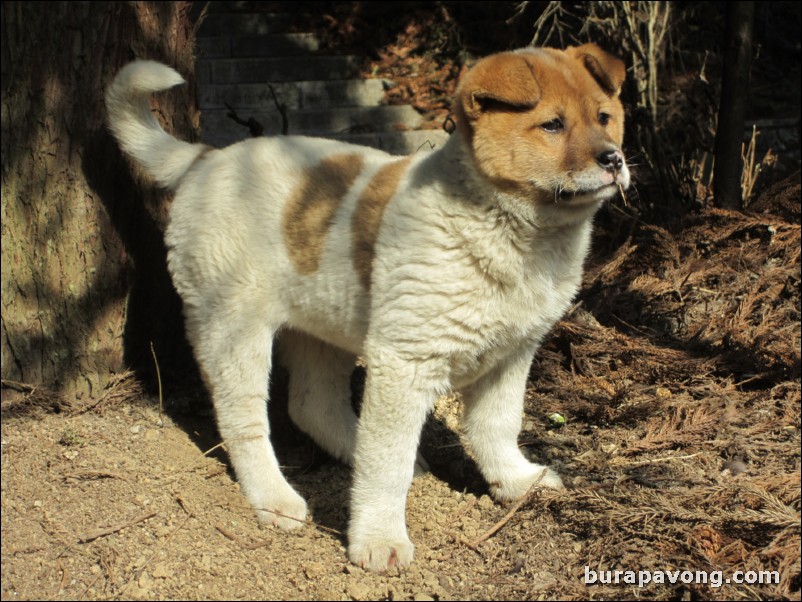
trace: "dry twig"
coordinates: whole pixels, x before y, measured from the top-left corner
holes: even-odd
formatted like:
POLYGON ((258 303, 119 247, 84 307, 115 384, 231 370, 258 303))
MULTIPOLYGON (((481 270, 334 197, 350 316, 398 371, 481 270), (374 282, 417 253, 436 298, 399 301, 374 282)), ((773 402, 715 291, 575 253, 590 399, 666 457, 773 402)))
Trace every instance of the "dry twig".
POLYGON ((465 544, 476 550, 479 544, 493 536, 497 532, 506 525, 517 512, 530 498, 533 492, 538 486, 540 482, 546 474, 547 470, 545 467, 534 483, 530 487, 526 494, 517 501, 506 515, 482 534, 473 540, 465 544))
POLYGON ((266 546, 270 543, 266 540, 249 543, 238 535, 226 529, 220 525, 216 525, 215 528, 226 537, 240 545, 243 549, 252 550, 266 546))
POLYGON ((158 514, 158 512, 154 511, 122 524, 102 529, 97 530, 78 539, 79 543, 87 543, 99 538, 112 534, 150 519, 158 514))

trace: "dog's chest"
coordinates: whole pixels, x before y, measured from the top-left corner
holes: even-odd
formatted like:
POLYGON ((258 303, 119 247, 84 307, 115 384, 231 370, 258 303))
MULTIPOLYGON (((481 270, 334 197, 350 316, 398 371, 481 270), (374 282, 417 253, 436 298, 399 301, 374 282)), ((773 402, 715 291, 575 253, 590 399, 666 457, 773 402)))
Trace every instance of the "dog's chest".
POLYGON ((575 227, 537 234, 523 244, 519 241, 513 244, 503 237, 486 236, 472 246, 473 278, 463 273, 463 280, 466 284, 464 297, 454 296, 450 310, 444 312, 443 324, 455 342, 451 360, 452 382, 458 387, 474 381, 491 370, 511 354, 526 348, 533 353, 549 331, 570 306, 581 284, 582 269, 590 238, 590 223, 575 227), (481 277, 476 276, 476 267, 481 268, 481 277))
POLYGON ((556 242, 546 241, 524 256, 517 252, 504 253, 504 244, 490 245, 486 253, 473 245, 453 245, 449 251, 438 254, 430 253, 428 257, 438 257, 438 261, 418 261, 413 253, 398 270, 397 277, 382 278, 376 283, 387 289, 379 293, 383 300, 373 306, 372 319, 378 321, 380 328, 374 329, 388 346, 402 345, 410 358, 442 358, 452 387, 459 388, 471 383, 490 371, 511 354, 524 348, 533 351, 570 305, 580 283, 586 236, 580 236, 578 241, 563 238, 556 242))
POLYGON ((456 306, 444 316, 443 322, 449 324, 450 331, 442 333, 454 341, 450 358, 451 380, 456 388, 473 382, 491 370, 511 354, 524 347, 533 351, 569 306, 577 289, 579 276, 575 274, 564 277, 558 274, 545 274, 541 271, 524 275, 516 285, 503 291, 489 289, 478 294, 474 291, 475 302, 469 310, 456 306))

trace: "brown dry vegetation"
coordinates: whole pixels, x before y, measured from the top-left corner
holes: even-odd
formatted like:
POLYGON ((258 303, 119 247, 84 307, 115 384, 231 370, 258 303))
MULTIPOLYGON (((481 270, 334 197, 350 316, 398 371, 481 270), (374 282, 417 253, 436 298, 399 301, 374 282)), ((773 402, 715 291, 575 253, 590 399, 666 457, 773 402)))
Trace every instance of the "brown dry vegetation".
MULTIPOLYGON (((707 570, 779 570, 780 587, 712 591, 698 587, 692 597, 724 599, 799 597, 800 471, 800 278, 799 173, 764 194, 755 206, 781 213, 784 201, 796 202, 795 214, 737 213, 709 209, 686 219, 672 231, 652 225, 637 225, 625 244, 590 268, 580 307, 558 329, 537 363, 546 374, 536 380, 537 407, 564 412, 578 429, 569 463, 583 478, 568 497, 542 496, 564 529, 581 531, 592 543, 584 564, 605 566, 662 568, 668 565, 707 570)), ((646 597, 674 597, 677 593, 654 588, 639 592, 646 597)), ((621 597, 621 590, 610 589, 606 596, 621 597)))

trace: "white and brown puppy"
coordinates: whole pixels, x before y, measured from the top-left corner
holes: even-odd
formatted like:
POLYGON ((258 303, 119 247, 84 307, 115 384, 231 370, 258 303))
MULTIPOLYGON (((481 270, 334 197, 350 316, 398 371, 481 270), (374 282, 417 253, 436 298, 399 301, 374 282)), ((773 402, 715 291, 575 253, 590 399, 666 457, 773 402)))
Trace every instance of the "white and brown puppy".
POLYGON ((562 51, 530 48, 483 58, 462 80, 456 97, 458 131, 441 150, 404 157, 334 141, 295 136, 252 139, 218 150, 177 140, 163 131, 149 110, 149 95, 184 82, 177 72, 156 62, 136 61, 121 71, 106 93, 110 127, 123 149, 145 167, 158 183, 176 192, 166 236, 170 274, 183 301, 187 333, 213 399, 218 424, 242 490, 261 520, 292 530, 306 518, 307 505, 281 474, 271 443, 266 410, 272 343, 277 338, 290 372, 290 414, 299 427, 333 455, 354 466, 348 553, 353 562, 374 571, 409 565, 414 553, 405 526, 406 496, 411 483, 422 425, 436 398, 449 390, 461 391, 464 404, 463 434, 494 496, 501 501, 520 497, 534 484, 560 488, 561 480, 553 471, 525 459, 517 445, 528 369, 539 343, 571 303, 579 287, 595 211, 631 179, 621 149, 624 113, 618 97, 625 74, 624 64, 591 44, 562 51), (358 354, 369 366, 361 415, 356 417, 350 403, 349 377, 358 354))

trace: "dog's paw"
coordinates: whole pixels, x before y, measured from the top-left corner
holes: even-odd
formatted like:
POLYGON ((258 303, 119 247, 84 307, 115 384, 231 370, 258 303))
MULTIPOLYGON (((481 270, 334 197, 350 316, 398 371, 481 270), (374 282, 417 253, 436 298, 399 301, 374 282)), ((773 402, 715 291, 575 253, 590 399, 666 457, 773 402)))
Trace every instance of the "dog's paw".
POLYGON ((351 562, 369 571, 383 573, 394 568, 403 569, 411 564, 414 553, 414 546, 409 539, 389 540, 382 540, 358 541, 350 544, 348 552, 351 562))
POLYGON ((550 468, 533 463, 529 463, 515 474, 501 482, 490 483, 490 487, 493 497, 499 501, 506 501, 516 499, 525 495, 532 486, 559 489, 563 489, 564 485, 558 474, 550 468))
POLYGON ((282 495, 267 496, 255 506, 257 511, 257 518, 262 523, 276 526, 285 531, 292 531, 298 529, 304 525, 307 513, 307 505, 303 498, 294 491, 290 490, 282 495))

